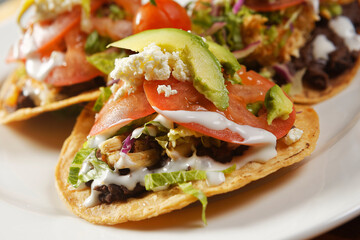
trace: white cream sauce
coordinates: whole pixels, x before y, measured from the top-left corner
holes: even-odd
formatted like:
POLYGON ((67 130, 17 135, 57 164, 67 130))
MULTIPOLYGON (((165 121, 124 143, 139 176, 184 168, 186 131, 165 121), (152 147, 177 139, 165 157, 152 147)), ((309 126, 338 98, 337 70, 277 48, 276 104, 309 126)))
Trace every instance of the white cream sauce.
POLYGON ((212 130, 221 130, 228 129, 242 136, 245 139, 242 141, 238 141, 237 144, 247 144, 251 145, 258 144, 270 144, 274 146, 276 145, 276 137, 271 133, 263 129, 253 127, 246 125, 240 125, 228 119, 222 115, 216 112, 206 111, 186 111, 182 110, 174 111, 161 110, 155 107, 153 107, 155 111, 169 119, 175 122, 182 123, 195 123, 200 124, 205 127, 212 130))
POLYGON ((134 170, 129 175, 121 176, 109 170, 100 178, 93 181, 91 188, 91 193, 84 203, 85 207, 90 207, 99 203, 98 196, 100 192, 93 190, 97 186, 113 184, 122 185, 130 190, 134 189, 137 183, 145 185, 144 180, 145 174, 171 172, 192 169, 209 171, 207 180, 209 185, 217 185, 222 183, 226 180, 224 174, 217 172, 228 168, 236 164, 237 170, 248 162, 255 161, 264 162, 276 156, 276 137, 271 133, 265 130, 243 125, 239 125, 227 119, 219 113, 211 112, 174 111, 164 111, 154 108, 162 116, 157 119, 168 125, 169 118, 175 122, 185 123, 192 122, 201 124, 209 129, 222 130, 227 128, 242 135, 244 139, 238 143, 255 145, 247 151, 242 156, 234 157, 232 161, 226 164, 220 163, 207 156, 198 157, 194 152, 193 156, 187 158, 180 156, 174 160, 169 161, 165 166, 159 169, 151 170, 144 168, 134 170))
POLYGON ((329 57, 327 56, 336 49, 335 45, 329 40, 328 40, 326 36, 322 34, 318 35, 317 35, 312 44, 313 44, 313 55, 316 61, 328 61, 329 57))
POLYGON ((30 77, 40 81, 43 81, 54 68, 58 66, 66 66, 65 55, 65 54, 61 52, 53 51, 49 59, 42 59, 39 57, 31 57, 27 59, 25 65, 26 71, 30 77))
POLYGON ((356 31, 354 26, 350 19, 344 16, 339 16, 329 21, 329 26, 337 35, 343 39, 347 47, 350 51, 356 51, 360 50, 360 35, 356 33, 356 31))

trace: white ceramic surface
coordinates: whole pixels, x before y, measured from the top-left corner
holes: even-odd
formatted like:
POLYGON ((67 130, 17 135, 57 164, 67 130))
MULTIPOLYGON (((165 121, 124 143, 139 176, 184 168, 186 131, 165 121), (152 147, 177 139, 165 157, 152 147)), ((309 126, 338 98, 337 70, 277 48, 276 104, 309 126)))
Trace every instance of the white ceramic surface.
MULTIPOLYGON (((96 226, 76 217, 69 212, 58 198, 54 184, 54 170, 62 143, 71 130, 74 120, 63 118, 53 114, 48 114, 23 122, 0 127, 0 239, 85 239, 90 240, 122 238, 133 239, 183 239, 187 237, 194 239, 217 239, 227 236, 237 239, 296 239, 312 237, 332 228, 360 214, 360 125, 359 121, 360 111, 360 75, 358 75, 350 87, 336 97, 315 106, 320 117, 321 133, 317 148, 313 155, 301 163, 286 169, 231 193, 211 198, 207 210, 208 227, 203 227, 200 216, 201 208, 198 203, 179 211, 145 221, 124 224, 112 227, 96 226)), ((5 64, 4 59, 11 44, 16 38, 18 29, 13 20, 0 25, 0 80, 4 79, 13 67, 5 64)))

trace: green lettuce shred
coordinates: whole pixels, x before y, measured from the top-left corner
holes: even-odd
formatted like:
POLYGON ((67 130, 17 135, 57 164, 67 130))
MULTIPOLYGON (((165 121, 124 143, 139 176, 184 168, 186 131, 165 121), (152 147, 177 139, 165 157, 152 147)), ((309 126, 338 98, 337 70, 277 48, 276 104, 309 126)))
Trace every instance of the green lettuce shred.
POLYGON ((108 171, 112 171, 110 167, 104 162, 100 160, 96 157, 96 148, 89 148, 87 141, 81 149, 77 152, 71 165, 70 164, 70 169, 68 177, 68 181, 72 186, 76 188, 80 186, 80 184, 99 178, 108 171), (83 165, 84 161, 89 161, 87 162, 92 165, 90 170, 82 174, 80 171, 83 165))
POLYGON ((94 54, 96 53, 105 51, 107 49, 107 45, 111 43, 112 42, 111 38, 105 37, 100 36, 98 32, 97 31, 93 31, 93 32, 89 34, 85 43, 85 50, 86 54, 94 54))
POLYGON ((86 57, 88 62, 102 72, 107 75, 109 75, 115 67, 115 59, 120 58, 126 57, 127 55, 123 52, 110 52, 104 51, 106 52, 102 52, 96 53, 86 57))
POLYGON ((208 201, 206 196, 201 190, 194 188, 191 182, 189 182, 185 183, 179 184, 179 186, 182 190, 185 193, 191 195, 195 197, 201 202, 202 206, 202 221, 203 221, 205 225, 207 225, 206 214, 206 209, 208 201))
POLYGON ((99 112, 110 97, 112 94, 110 87, 100 87, 100 94, 95 103, 93 109, 94 112, 99 112))
POLYGON ((154 173, 145 175, 145 186, 146 190, 150 191, 151 190, 155 190, 158 188, 175 184, 183 183, 191 181, 200 180, 202 180, 206 179, 206 171, 200 170, 191 170, 189 171, 179 171, 167 173, 154 173))
POLYGON ((229 174, 235 171, 236 169, 236 164, 235 164, 230 167, 221 171, 222 172, 225 174, 229 174))
POLYGON ((120 58, 126 57, 127 55, 123 52, 110 52, 104 51, 106 52, 102 52, 96 53, 86 57, 86 60, 95 67, 107 75, 109 75, 115 67, 115 59, 120 58))
POLYGON ((95 151, 94 151, 92 152, 91 152, 87 159, 91 164, 93 168, 87 172, 83 174, 79 174, 79 177, 80 183, 85 183, 91 180, 95 180, 93 179, 99 178, 107 172, 110 171, 112 171, 108 165, 104 162, 96 158, 95 151))
POLYGON ((95 149, 93 148, 88 148, 87 145, 87 141, 82 148, 77 152, 72 163, 71 162, 70 169, 68 178, 68 182, 74 187, 77 188, 81 183, 81 181, 79 181, 79 173, 83 163, 86 158, 93 152, 95 152, 95 149))

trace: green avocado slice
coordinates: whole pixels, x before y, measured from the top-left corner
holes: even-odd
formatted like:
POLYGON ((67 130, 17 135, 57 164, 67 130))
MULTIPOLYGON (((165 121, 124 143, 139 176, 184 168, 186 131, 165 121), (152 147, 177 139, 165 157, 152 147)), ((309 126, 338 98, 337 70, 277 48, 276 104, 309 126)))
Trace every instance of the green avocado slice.
POLYGON ((128 49, 138 52, 142 52, 144 48, 153 43, 169 52, 178 51, 184 63, 188 65, 192 75, 194 87, 216 106, 219 110, 225 110, 229 104, 228 92, 225 85, 225 81, 221 69, 221 65, 219 61, 212 52, 208 49, 208 45, 204 42, 202 38, 182 30, 169 28, 163 28, 161 29, 149 30, 133 35, 111 44, 109 46, 128 49))

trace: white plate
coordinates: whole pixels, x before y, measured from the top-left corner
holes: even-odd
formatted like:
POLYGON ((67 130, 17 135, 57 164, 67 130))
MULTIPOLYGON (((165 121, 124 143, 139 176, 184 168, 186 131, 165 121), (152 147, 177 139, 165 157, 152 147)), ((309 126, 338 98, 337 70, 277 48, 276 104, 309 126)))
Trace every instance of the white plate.
MULTIPOLYGON (((90 240, 121 238, 172 239, 217 239, 230 236, 240 239, 296 239, 312 237, 340 224, 360 214, 360 159, 359 155, 360 137, 360 124, 358 120, 360 113, 360 76, 357 76, 354 82, 343 92, 330 100, 315 106, 320 118, 321 133, 317 148, 313 155, 301 163, 281 171, 232 193, 211 198, 207 211, 208 226, 203 228, 200 216, 201 208, 198 203, 179 211, 145 221, 124 224, 113 227, 96 226, 74 216, 65 207, 58 197, 54 185, 54 170, 62 143, 71 130, 74 119, 67 119, 51 114, 46 114, 31 120, 0 127, 0 239, 53 239, 78 238, 90 240)), ((10 45, 16 38, 18 29, 13 20, 0 25, 0 56, 1 62, 5 58, 10 45)), ((0 67, 0 79, 3 80, 12 68, 2 63, 0 67)))

